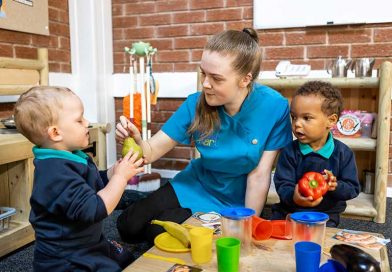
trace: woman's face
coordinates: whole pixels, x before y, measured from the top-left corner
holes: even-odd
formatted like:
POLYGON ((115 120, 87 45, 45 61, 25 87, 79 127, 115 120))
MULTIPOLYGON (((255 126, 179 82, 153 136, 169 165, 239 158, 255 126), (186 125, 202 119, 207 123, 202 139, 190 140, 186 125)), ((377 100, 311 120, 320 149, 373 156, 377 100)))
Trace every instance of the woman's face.
POLYGON ((241 77, 237 72, 233 70, 232 64, 235 56, 229 55, 225 55, 215 52, 205 50, 202 55, 200 67, 201 69, 201 81, 207 104, 211 106, 220 106, 224 105, 225 109, 229 114, 233 115, 238 112, 244 99, 248 92, 247 86, 249 83, 247 77, 241 77))

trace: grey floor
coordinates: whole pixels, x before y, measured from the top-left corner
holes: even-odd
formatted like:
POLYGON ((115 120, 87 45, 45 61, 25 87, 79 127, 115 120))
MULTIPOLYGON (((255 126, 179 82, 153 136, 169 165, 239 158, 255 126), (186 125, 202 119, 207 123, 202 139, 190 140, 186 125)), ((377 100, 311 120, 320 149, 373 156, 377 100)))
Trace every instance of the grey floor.
MULTIPOLYGON (((4 257, 0 258, 0 272, 21 272, 32 271, 32 266, 34 243, 32 243, 4 257)), ((392 209, 392 199, 388 197, 387 204, 387 219, 385 224, 377 224, 377 223, 359 220, 347 219, 343 218, 339 227, 354 230, 360 230, 381 233, 387 238, 392 238, 392 217, 390 216, 392 209)), ((120 211, 116 211, 104 221, 104 232, 107 238, 121 241, 115 223, 120 211)), ((142 243, 138 244, 123 244, 129 248, 130 248, 136 258, 149 249, 149 245, 146 243, 142 243)), ((387 246, 388 250, 389 263, 392 264, 392 247, 390 242, 387 246)), ((265 218, 268 217, 270 213, 268 207, 263 214, 265 218)), ((130 198, 125 201, 131 201, 135 197, 133 193, 130 198)))

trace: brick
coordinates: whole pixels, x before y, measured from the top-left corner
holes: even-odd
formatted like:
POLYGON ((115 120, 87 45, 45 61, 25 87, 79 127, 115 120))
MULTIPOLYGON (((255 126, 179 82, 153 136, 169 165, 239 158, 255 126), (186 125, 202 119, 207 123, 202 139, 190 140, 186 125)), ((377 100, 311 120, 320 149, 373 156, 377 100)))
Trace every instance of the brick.
POLYGON ((197 49, 193 49, 191 52, 191 61, 194 62, 198 62, 200 61, 202 56, 203 50, 197 49))
POLYGON ((114 4, 113 2, 112 7, 112 14, 113 18, 117 16, 121 16, 125 14, 125 6, 121 4, 114 4))
POLYGON ((138 28, 134 28, 124 29, 124 37, 127 39, 140 39, 153 37, 154 33, 154 27, 146 27, 142 28, 140 27, 138 28))
POLYGON ((217 23, 207 23, 195 24, 191 25, 191 30, 190 28, 191 35, 196 35, 194 36, 201 35, 209 35, 218 33, 224 30, 224 24, 222 23, 217 23))
POLYGON ((245 28, 253 27, 253 21, 251 20, 241 20, 243 21, 229 22, 225 22, 225 29, 239 30, 243 30, 241 29, 245 28))
POLYGON ((392 188, 392 174, 388 174, 388 178, 387 187, 392 188))
POLYGON ((176 111, 184 101, 184 99, 180 98, 163 98, 159 100, 159 110, 166 111, 176 111))
POLYGON ((48 3, 48 7, 53 7, 64 10, 68 10, 68 1, 58 0, 49 0, 48 3))
POLYGON ((281 33, 258 33, 259 39, 259 44, 262 46, 273 46, 282 45, 283 43, 283 32, 281 33))
POLYGON ((32 35, 31 40, 31 45, 37 47, 57 47, 58 45, 58 41, 57 37, 53 36, 36 35, 32 35))
POLYGON ((307 49, 307 57, 310 58, 331 58, 336 57, 340 55, 344 57, 348 57, 348 50, 349 46, 347 45, 343 45, 339 46, 335 45, 333 46, 308 46, 307 49))
POLYGON ((174 72, 174 64, 172 63, 154 63, 153 66, 154 71, 157 72, 174 72))
POLYGON ((381 44, 377 44, 357 45, 352 45, 352 57, 366 57, 364 56, 387 57, 392 56, 392 44, 388 43, 383 43, 381 44))
POLYGON ((159 54, 159 51, 162 50, 169 50, 173 49, 173 39, 169 39, 171 38, 167 39, 153 39, 149 40, 150 43, 153 47, 158 49, 158 53, 156 54, 159 54))
POLYGON ((227 0, 226 3, 226 7, 231 7, 235 6, 233 7, 244 6, 252 6, 253 4, 253 0, 227 0))
POLYGON ((224 1, 222 0, 191 0, 190 3, 190 9, 205 9, 220 8, 224 7, 224 1))
POLYGON ((115 73, 125 73, 124 69, 124 65, 122 64, 114 64, 113 71, 115 73))
POLYGON ((242 9, 240 8, 231 8, 229 9, 207 10, 206 16, 206 20, 209 21, 230 21, 241 20, 242 18, 242 9))
POLYGON ((206 17, 206 15, 205 11, 192 11, 188 12, 184 12, 174 13, 172 16, 172 21, 174 24, 187 23, 197 23, 204 22, 206 17))
POLYGON ((69 37, 70 36, 69 29, 69 25, 61 23, 59 23, 51 22, 49 25, 49 29, 50 35, 61 36, 69 37))
POLYGON ((70 50, 70 39, 65 37, 60 37, 59 40, 59 48, 66 50, 70 50))
POLYGON ((10 43, 15 44, 30 44, 32 35, 20 32, 12 31, 1 29, 0 30, 0 42, 10 43))
POLYGON ((114 27, 113 32, 113 39, 114 41, 119 40, 123 40, 124 38, 124 29, 120 28, 122 29, 115 29, 114 27))
POLYGON ((280 61, 272 60, 264 60, 263 58, 261 65, 261 74, 264 71, 275 71, 275 69, 277 65, 279 62, 280 61))
POLYGON ((179 38, 175 39, 174 43, 174 47, 177 49, 196 48, 204 48, 205 45, 207 41, 207 37, 188 37, 186 38, 179 38))
POLYGON ((133 27, 137 26, 137 17, 135 16, 129 16, 125 17, 113 17, 113 28, 124 28, 133 27))
POLYGON ((188 62, 189 60, 189 52, 186 50, 177 50, 175 51, 161 51, 159 55, 158 56, 158 62, 188 62))
POLYGON ((377 29, 374 29, 374 42, 391 42, 392 40, 392 28, 379 29, 375 28, 377 29))
POLYGON ((61 72, 61 70, 60 63, 56 62, 49 61, 49 72, 61 72))
POLYGON ((13 57, 13 49, 11 45, 7 44, 0 44, 0 56, 3 57, 13 57))
POLYGON ((326 67, 326 61, 322 59, 312 59, 308 61, 307 60, 307 64, 311 65, 311 69, 314 70, 322 70, 326 69, 327 65, 326 67))
POLYGON ((172 0, 166 1, 166 0, 164 1, 158 1, 156 4, 156 12, 166 12, 164 11, 170 12, 182 10, 186 10, 188 8, 188 4, 187 1, 181 0, 172 0))
POLYGON ((60 22, 64 23, 69 24, 69 15, 68 10, 64 11, 59 11, 59 22, 60 22))
POLYGON ((326 42, 326 34, 325 32, 317 31, 305 31, 301 32, 287 32, 285 33, 286 41, 286 45, 298 45, 317 44, 325 44, 326 42))
POLYGON ((14 46, 15 56, 16 58, 33 59, 37 59, 37 50, 36 48, 21 46, 14 46))
POLYGON ((142 26, 161 25, 170 25, 172 21, 171 18, 172 17, 171 14, 151 14, 147 15, 139 16, 139 24, 142 26))
POLYGON ((304 48, 302 47, 278 47, 274 48, 265 48, 265 59, 294 59, 303 58, 304 56, 304 48))
POLYGON ((160 111, 162 112, 152 112, 152 114, 151 119, 155 121, 156 122, 165 122, 170 118, 173 113, 171 112, 164 112, 160 111))
POLYGON ((343 43, 367 43, 371 42, 371 36, 372 34, 371 29, 355 29, 351 30, 345 30, 329 31, 328 34, 328 40, 330 44, 343 43))
POLYGON ((132 45, 132 41, 122 40, 120 41, 114 41, 113 44, 113 51, 115 52, 124 53, 124 47, 131 47, 132 45))
POLYGON ((63 50, 49 49, 48 52, 48 57, 50 61, 66 62, 70 62, 70 52, 68 51, 63 50))
POLYGON ((142 2, 144 3, 132 4, 126 4, 125 7, 125 11, 124 15, 137 15, 149 13, 155 13, 155 3, 148 3, 142 2))
POLYGON ((189 26, 187 25, 171 25, 167 26, 157 27, 157 37, 173 37, 184 36, 188 35, 189 31, 189 26))
POLYGON ((253 7, 244 7, 242 11, 242 18, 244 19, 248 19, 252 20, 253 18, 253 7))
POLYGON ((197 63, 175 63, 174 66, 174 71, 179 72, 195 72, 199 66, 199 64, 197 63))
POLYGON ((71 65, 68 63, 61 63, 60 68, 62 73, 70 73, 72 72, 71 65))
POLYGON ((50 8, 49 6, 48 11, 48 16, 50 21, 55 21, 59 22, 60 20, 60 14, 58 9, 50 8))
POLYGON ((125 64, 126 61, 128 61, 128 59, 126 59, 125 53, 115 52, 113 54, 113 62, 117 64, 125 64))

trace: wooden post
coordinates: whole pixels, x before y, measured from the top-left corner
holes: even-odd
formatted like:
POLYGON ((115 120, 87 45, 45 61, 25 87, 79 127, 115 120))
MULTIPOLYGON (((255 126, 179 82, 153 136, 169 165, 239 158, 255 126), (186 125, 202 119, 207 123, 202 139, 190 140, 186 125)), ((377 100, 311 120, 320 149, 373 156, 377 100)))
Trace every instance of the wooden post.
POLYGON ((380 75, 378 109, 377 134, 376 170, 375 184, 374 199, 377 215, 374 221, 378 223, 385 223, 386 211, 386 203, 387 181, 388 172, 389 140, 390 125, 391 105, 392 75, 392 63, 388 62, 383 62, 381 66, 380 75), (388 136, 381 137, 382 133, 388 133, 388 136))
POLYGON ((38 59, 42 64, 43 66, 44 67, 39 70, 40 74, 40 81, 39 85, 47 85, 49 84, 48 73, 49 69, 48 64, 48 49, 46 48, 39 48, 38 51, 38 59))

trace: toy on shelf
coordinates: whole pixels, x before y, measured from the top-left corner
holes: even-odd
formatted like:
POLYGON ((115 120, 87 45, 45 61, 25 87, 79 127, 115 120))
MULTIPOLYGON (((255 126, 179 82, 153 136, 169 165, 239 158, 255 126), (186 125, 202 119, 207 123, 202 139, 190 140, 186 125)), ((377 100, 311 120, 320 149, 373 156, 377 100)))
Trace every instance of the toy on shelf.
POLYGON ((368 138, 372 137, 372 132, 374 117, 374 113, 370 113, 365 111, 355 110, 343 110, 341 115, 336 125, 332 130, 333 135, 339 137, 346 137, 355 138, 359 137, 368 138))
MULTIPOLYGON (((128 96, 124 97, 123 102, 123 114, 130 119, 132 123, 134 123, 141 133, 143 141, 151 138, 151 104, 155 105, 157 103, 157 99, 159 87, 158 83, 154 78, 152 72, 152 57, 157 51, 157 49, 152 47, 150 43, 139 41, 140 42, 133 43, 131 48, 125 46, 125 51, 129 56, 129 72, 131 81, 130 91, 128 96)), ((160 184, 160 175, 156 173, 151 173, 151 164, 145 166, 145 174, 140 177, 137 182, 138 183, 144 182, 149 184, 148 188, 152 190, 159 188, 160 184)), ((144 188, 144 186, 138 186, 144 188)))

